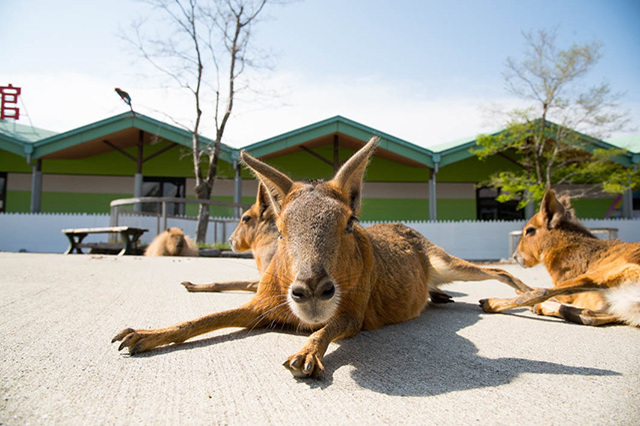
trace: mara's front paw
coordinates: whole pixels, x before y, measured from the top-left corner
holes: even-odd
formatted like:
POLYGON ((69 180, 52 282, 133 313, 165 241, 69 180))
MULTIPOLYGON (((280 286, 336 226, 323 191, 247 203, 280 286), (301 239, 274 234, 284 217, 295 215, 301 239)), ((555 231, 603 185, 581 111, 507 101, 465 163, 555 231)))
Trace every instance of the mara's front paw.
POLYGON ((480 305, 484 312, 491 313, 497 313, 501 312, 518 307, 517 303, 514 303, 514 299, 506 299, 490 298, 488 299, 483 299, 479 301, 480 305))
POLYGON ((492 299, 480 299, 479 304, 483 311, 487 313, 491 313, 496 312, 493 307, 492 304, 492 299))
POLYGON ((126 348, 128 348, 130 354, 133 355, 151 350, 166 343, 160 333, 149 330, 136 330, 128 328, 121 331, 113 338, 111 342, 122 341, 118 349, 119 350, 126 348))
POLYGON ((198 286, 188 281, 183 281, 185 282, 181 282, 181 283, 185 288, 188 292, 192 292, 196 291, 196 287, 198 286))
POLYGON ((308 377, 319 380, 324 377, 324 368, 319 357, 313 352, 306 352, 304 350, 289 357, 282 365, 289 370, 295 377, 302 378, 306 378, 308 377))

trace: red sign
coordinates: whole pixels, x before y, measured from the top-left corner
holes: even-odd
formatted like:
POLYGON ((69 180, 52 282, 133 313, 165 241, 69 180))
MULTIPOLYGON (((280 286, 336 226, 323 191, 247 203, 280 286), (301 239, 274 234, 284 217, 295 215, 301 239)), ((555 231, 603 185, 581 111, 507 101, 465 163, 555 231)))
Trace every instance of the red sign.
POLYGON ((7 86, 0 86, 0 119, 11 118, 17 120, 19 119, 19 108, 15 105, 17 105, 17 99, 21 92, 21 88, 14 87, 10 84, 7 86))

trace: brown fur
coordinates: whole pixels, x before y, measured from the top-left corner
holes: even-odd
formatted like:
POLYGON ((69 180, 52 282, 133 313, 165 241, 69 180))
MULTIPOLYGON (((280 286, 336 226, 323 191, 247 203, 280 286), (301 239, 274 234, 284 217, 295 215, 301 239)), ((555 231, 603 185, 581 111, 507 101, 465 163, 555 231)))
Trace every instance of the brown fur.
MULTIPOLYGON (((261 277, 275 253, 277 247, 278 233, 275 223, 275 217, 269 203, 269 199, 264 186, 259 183, 256 201, 242 216, 236 228, 229 239, 232 250, 236 252, 245 252, 251 250, 257 265, 258 271, 261 277)), ((241 290, 256 292, 259 284, 259 280, 252 281, 241 281, 219 282, 198 285, 187 281, 181 283, 190 292, 215 292, 241 290)))
POLYGON ((510 285, 519 292, 531 290, 526 285, 503 270, 482 268, 448 254, 415 231, 400 224, 381 224, 365 229, 357 224, 364 171, 377 142, 373 139, 343 165, 331 181, 311 183, 292 182, 287 176, 243 152, 241 157, 265 186, 275 215, 279 236, 276 252, 261 279, 257 293, 248 303, 238 308, 156 330, 124 329, 114 337, 114 341, 123 340, 120 349, 127 348, 134 354, 172 343, 180 343, 197 335, 225 327, 287 326, 312 333, 301 350, 288 358, 284 365, 295 377, 323 377, 324 368, 321 361, 329 344, 336 339, 351 337, 363 329, 375 329, 386 324, 398 323, 417 317, 429 301, 429 290, 455 280, 478 280, 497 279, 510 285))
POLYGON ((548 191, 545 195, 539 212, 530 219, 523 229, 522 237, 514 257, 524 268, 544 263, 553 280, 554 289, 538 289, 514 299, 487 299, 480 302, 486 312, 498 312, 522 306, 534 306, 534 311, 542 315, 557 316, 576 323, 591 325, 599 325, 617 322, 640 325, 640 243, 626 243, 619 241, 605 241, 597 239, 576 219, 568 199, 558 199, 553 191, 548 191))
POLYGON ((145 256, 198 256, 198 248, 195 244, 189 237, 185 236, 182 230, 174 227, 175 228, 169 228, 156 236, 149 246, 145 250, 145 256))

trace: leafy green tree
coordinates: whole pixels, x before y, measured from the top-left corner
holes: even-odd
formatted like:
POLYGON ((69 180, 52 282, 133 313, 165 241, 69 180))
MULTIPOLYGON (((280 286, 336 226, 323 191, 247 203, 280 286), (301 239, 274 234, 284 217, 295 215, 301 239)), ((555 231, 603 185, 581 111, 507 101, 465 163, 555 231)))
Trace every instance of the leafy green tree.
POLYGON ((575 45, 561 51, 556 45, 554 32, 539 31, 523 33, 525 41, 524 57, 520 61, 508 57, 504 77, 507 91, 523 101, 523 107, 508 111, 505 130, 496 134, 479 136, 473 153, 482 160, 493 155, 502 155, 518 165, 517 170, 496 172, 483 185, 501 189, 498 202, 520 199, 519 209, 542 198, 545 189, 564 184, 583 184, 583 193, 603 190, 610 193, 619 194, 630 188, 640 186, 640 177, 637 171, 626 168, 613 161, 617 156, 625 156, 625 150, 609 148, 597 139, 606 136, 611 130, 625 128, 628 123, 627 113, 619 109, 620 94, 614 93, 606 82, 584 90, 584 78, 593 68, 601 57, 601 45, 597 42, 575 45))

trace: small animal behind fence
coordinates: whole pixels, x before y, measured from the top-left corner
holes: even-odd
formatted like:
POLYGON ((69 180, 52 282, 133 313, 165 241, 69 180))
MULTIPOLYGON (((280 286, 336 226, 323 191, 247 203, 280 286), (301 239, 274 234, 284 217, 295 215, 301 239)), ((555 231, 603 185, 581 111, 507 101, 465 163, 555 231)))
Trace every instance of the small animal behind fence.
POLYGON ((380 224, 364 229, 358 223, 364 172, 378 140, 373 138, 341 167, 332 180, 311 183, 295 182, 274 168, 242 152, 242 160, 257 176, 266 189, 270 207, 273 211, 277 235, 276 252, 261 277, 256 294, 250 301, 239 308, 209 315, 165 328, 149 330, 127 328, 117 334, 112 341, 122 341, 118 349, 128 348, 131 355, 169 344, 179 344, 192 337, 225 327, 262 327, 278 325, 312 333, 300 351, 288 357, 284 364, 294 376, 320 378, 325 374, 322 359, 329 344, 335 339, 352 337, 362 330, 370 330, 417 317, 429 302, 431 290, 441 293, 438 286, 453 281, 471 281, 495 279, 510 285, 519 293, 531 290, 524 283, 501 269, 480 267, 450 255, 415 231, 401 224, 380 224))
POLYGON ((196 244, 189 237, 185 236, 183 231, 179 228, 172 227, 174 228, 169 228, 157 235, 146 249, 144 255, 147 256, 198 256, 199 250, 196 244))
POLYGON ((576 219, 568 198, 558 199, 554 191, 548 190, 543 199, 540 211, 530 219, 523 229, 522 236, 513 258, 524 267, 531 267, 543 262, 552 278, 554 287, 550 289, 536 289, 513 299, 486 299, 480 302, 485 312, 500 312, 518 307, 533 306, 534 312, 543 315, 556 316, 575 323, 589 325, 601 325, 620 322, 640 327, 640 242, 630 243, 601 240, 596 237, 576 219))

